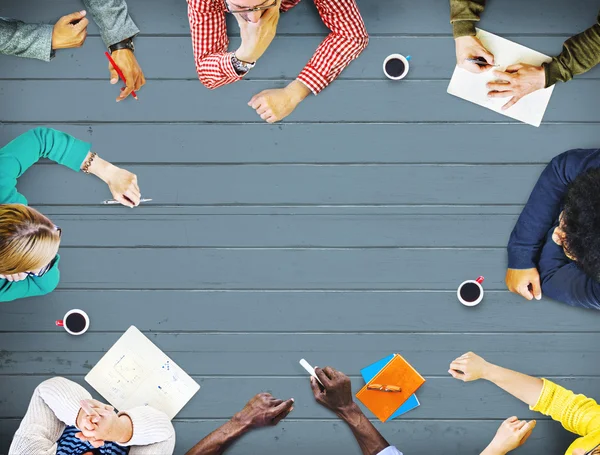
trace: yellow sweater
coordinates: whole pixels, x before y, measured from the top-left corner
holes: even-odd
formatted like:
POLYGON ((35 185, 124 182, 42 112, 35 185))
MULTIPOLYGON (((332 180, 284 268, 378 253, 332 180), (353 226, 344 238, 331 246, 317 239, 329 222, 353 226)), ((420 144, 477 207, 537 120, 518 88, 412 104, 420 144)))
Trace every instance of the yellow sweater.
POLYGON ((530 409, 551 417, 555 420, 561 422, 565 429, 581 436, 572 443, 565 455, 571 455, 575 449, 590 450, 600 443, 600 407, 595 400, 588 398, 583 395, 576 395, 572 392, 548 380, 543 379, 544 383, 541 395, 536 404, 530 409))

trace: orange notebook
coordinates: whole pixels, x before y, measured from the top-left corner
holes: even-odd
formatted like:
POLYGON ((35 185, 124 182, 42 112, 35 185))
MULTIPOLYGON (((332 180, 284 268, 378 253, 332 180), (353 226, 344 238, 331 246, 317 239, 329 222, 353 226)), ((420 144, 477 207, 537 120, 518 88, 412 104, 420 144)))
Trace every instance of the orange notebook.
POLYGON ((425 383, 425 379, 399 354, 394 354, 393 359, 368 383, 358 392, 356 396, 379 420, 383 422, 387 421, 402 404, 409 398, 425 383), (382 389, 395 390, 400 387, 400 392, 394 392, 378 390, 369 390, 369 387, 373 388, 382 389))

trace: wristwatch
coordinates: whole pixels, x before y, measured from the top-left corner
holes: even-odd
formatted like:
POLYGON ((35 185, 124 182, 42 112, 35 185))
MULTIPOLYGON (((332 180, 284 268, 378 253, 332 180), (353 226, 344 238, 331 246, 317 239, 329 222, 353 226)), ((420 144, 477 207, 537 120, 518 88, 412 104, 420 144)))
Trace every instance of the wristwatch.
POLYGON ((127 38, 127 39, 109 46, 109 50, 111 54, 116 50, 127 49, 131 50, 133 53, 135 49, 132 38, 127 38))
POLYGON ((245 62, 238 59, 234 54, 231 59, 233 67, 239 75, 241 75, 245 74, 250 70, 256 65, 256 62, 245 62))

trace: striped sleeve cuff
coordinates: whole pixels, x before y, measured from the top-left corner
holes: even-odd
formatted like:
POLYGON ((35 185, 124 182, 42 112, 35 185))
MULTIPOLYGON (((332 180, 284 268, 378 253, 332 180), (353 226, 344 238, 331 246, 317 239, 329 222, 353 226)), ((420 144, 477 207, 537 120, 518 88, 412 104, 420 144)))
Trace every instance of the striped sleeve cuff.
POLYGON ((307 65, 296 79, 303 83, 316 95, 329 85, 329 82, 326 77, 317 71, 313 66, 307 65))

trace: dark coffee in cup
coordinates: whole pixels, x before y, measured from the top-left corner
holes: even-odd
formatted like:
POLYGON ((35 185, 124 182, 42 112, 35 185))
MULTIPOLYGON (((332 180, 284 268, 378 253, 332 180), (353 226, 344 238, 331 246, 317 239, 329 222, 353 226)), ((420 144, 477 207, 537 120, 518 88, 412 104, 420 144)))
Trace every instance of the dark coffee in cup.
POLYGON ((90 320, 88 316, 83 310, 79 309, 72 309, 66 313, 62 320, 56 320, 56 326, 62 327, 71 335, 81 335, 85 333, 89 328, 90 320))
POLYGON ((471 282, 466 282, 460 289, 460 297, 466 302, 475 302, 480 298, 481 294, 481 287, 475 283, 471 282))
POLYGON ((395 58, 391 58, 386 62, 385 67, 385 71, 390 77, 397 78, 401 76, 404 72, 406 67, 404 63, 401 59, 395 58))
POLYGON ((67 329, 76 334, 80 333, 85 330, 87 323, 86 318, 80 313, 70 313, 67 317, 64 323, 67 329))

